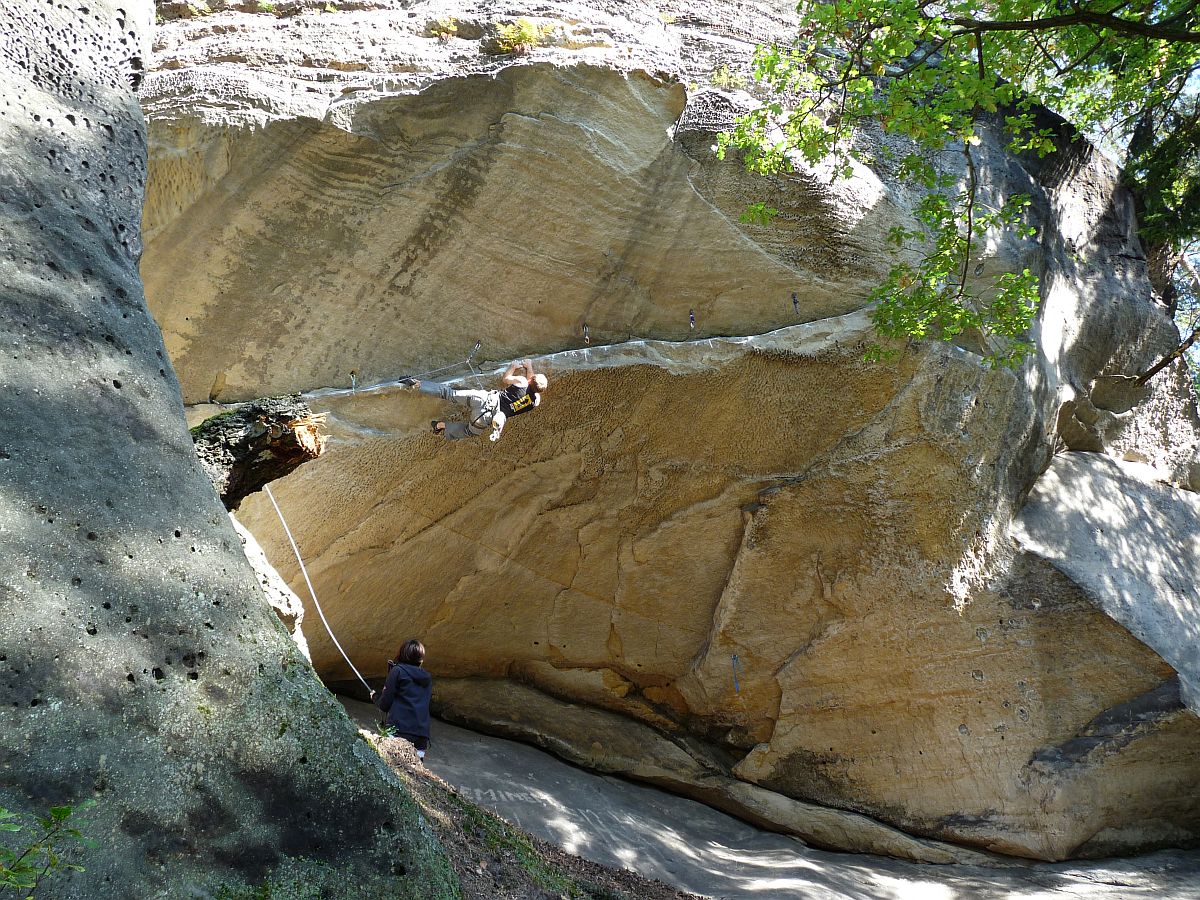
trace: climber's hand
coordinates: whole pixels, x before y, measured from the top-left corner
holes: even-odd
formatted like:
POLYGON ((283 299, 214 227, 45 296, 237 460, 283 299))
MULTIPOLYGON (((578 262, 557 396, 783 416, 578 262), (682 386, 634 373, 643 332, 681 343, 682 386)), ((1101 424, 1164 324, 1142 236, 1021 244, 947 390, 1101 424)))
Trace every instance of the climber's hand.
POLYGON ((502 432, 495 430, 490 433, 489 438, 490 442, 497 442, 500 438, 502 432))

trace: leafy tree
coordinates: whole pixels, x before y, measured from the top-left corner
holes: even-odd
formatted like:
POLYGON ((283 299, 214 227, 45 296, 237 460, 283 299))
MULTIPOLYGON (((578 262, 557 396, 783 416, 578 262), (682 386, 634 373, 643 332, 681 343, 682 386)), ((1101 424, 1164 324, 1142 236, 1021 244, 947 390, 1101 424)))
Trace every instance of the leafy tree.
POLYGON ((736 146, 750 170, 765 174, 787 170, 797 154, 810 164, 831 163, 837 176, 850 177, 855 160, 870 161, 855 133, 869 122, 912 140, 913 151, 899 162, 898 173, 928 187, 928 195, 916 211, 920 229, 892 233, 894 244, 916 250, 916 262, 898 262, 873 295, 875 324, 883 336, 953 338, 969 330, 981 337, 989 359, 998 364, 1015 364, 1029 347, 1023 337, 1037 309, 1038 279, 1026 270, 984 282, 970 268, 976 243, 991 229, 1013 227, 1031 233, 1023 215, 1029 199, 1015 196, 990 206, 980 189, 976 152, 984 120, 1004 122, 1012 151, 1045 155, 1056 150, 1054 129, 1038 121, 1036 106, 1050 107, 1095 139, 1126 152, 1126 176, 1138 192, 1143 235, 1172 264, 1200 229, 1200 117, 1192 78, 1200 67, 1198 0, 984 0, 804 0, 798 6, 802 26, 791 45, 759 48, 753 70, 771 97, 718 140, 719 155, 736 146), (949 179, 935 162, 948 146, 964 155, 966 179, 949 179))
MULTIPOLYGON (((88 846, 94 846, 71 822, 73 808, 69 806, 51 807, 47 816, 36 818, 32 839, 20 842, 14 849, 0 843, 0 892, 16 891, 24 898, 32 897, 39 886, 49 873, 56 870, 83 871, 82 867, 72 862, 63 847, 68 842, 88 846)), ((17 834, 29 827, 21 823, 17 814, 0 807, 0 833, 17 834)), ((86 801, 80 808, 93 805, 93 801, 86 801)))

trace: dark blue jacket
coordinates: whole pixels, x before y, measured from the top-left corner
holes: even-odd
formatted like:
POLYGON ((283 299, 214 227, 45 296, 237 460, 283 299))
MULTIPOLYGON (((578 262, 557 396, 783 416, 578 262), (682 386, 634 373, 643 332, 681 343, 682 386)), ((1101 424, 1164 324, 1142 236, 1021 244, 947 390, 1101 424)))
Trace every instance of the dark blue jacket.
POLYGON ((416 666, 402 663, 392 665, 382 691, 375 704, 386 714, 386 724, 394 727, 399 734, 430 737, 430 704, 432 689, 432 677, 425 669, 416 666))

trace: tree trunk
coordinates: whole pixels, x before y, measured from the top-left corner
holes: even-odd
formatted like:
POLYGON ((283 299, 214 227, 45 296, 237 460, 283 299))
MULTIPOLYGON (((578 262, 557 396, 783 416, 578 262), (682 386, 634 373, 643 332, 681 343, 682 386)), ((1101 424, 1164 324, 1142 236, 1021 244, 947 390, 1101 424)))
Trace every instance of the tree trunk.
POLYGON ((297 396, 274 398, 265 398, 236 406, 203 422, 191 431, 199 459, 227 510, 235 511, 245 497, 259 490, 266 484, 288 474, 302 464, 319 456, 324 448, 325 437, 320 431, 324 416, 313 417, 310 408, 297 396))

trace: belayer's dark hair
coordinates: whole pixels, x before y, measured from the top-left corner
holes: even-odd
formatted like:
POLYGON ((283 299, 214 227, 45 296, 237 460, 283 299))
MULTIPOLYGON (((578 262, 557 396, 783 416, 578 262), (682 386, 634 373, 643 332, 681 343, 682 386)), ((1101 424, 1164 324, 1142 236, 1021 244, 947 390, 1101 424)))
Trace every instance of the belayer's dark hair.
POLYGON ((402 645, 395 658, 395 663, 403 663, 420 667, 423 663, 426 653, 425 647, 421 641, 416 639, 409 639, 402 645))

